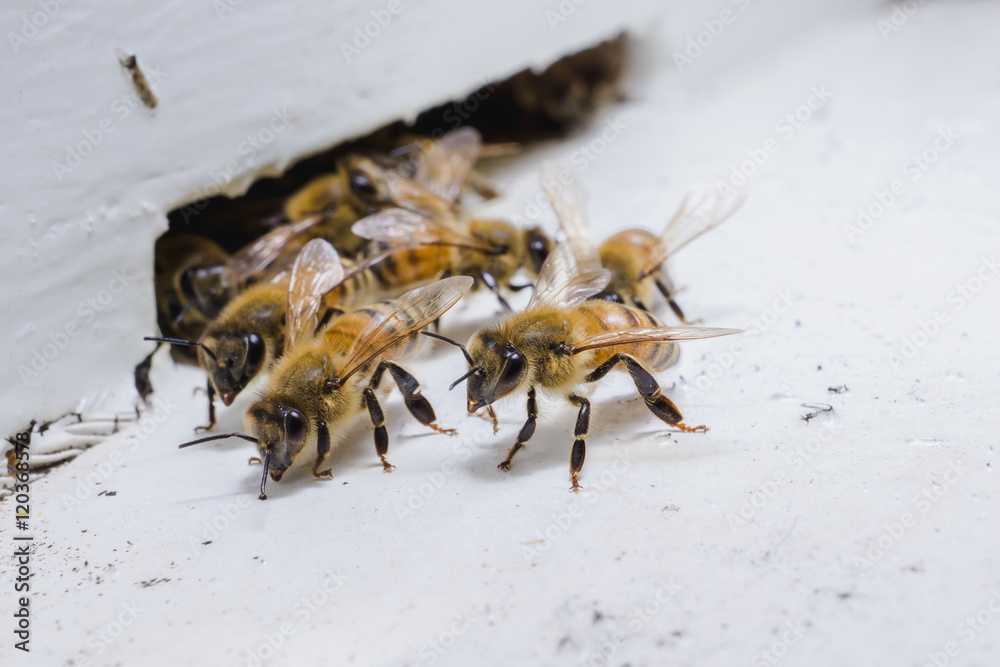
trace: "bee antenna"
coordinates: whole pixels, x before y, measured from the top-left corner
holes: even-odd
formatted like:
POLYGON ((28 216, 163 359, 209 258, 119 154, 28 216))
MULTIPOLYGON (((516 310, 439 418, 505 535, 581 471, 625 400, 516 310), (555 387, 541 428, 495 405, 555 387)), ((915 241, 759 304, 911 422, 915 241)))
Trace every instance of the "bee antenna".
POLYGON ((271 454, 271 449, 266 447, 263 462, 263 473, 261 482, 259 500, 266 500, 267 497, 265 491, 269 468, 269 462, 271 454))
POLYGON ((434 333, 422 330, 421 334, 450 344, 459 347, 470 366, 475 366, 474 362, 464 345, 454 340, 436 333, 434 333))
POLYGON ((144 337, 143 340, 179 345, 200 347, 215 361, 216 357, 210 349, 202 343, 198 341, 192 341, 184 339, 160 337, 144 337))
POLYGON ((475 365, 468 372, 464 374, 458 379, 450 385, 449 390, 453 390, 457 385, 466 380, 473 375, 481 373, 483 370, 481 366, 475 365))
POLYGON ((214 435, 181 444, 178 448, 184 448, 210 441, 224 439, 232 437, 238 437, 254 443, 259 443, 258 439, 246 434, 238 432, 229 433, 214 435))

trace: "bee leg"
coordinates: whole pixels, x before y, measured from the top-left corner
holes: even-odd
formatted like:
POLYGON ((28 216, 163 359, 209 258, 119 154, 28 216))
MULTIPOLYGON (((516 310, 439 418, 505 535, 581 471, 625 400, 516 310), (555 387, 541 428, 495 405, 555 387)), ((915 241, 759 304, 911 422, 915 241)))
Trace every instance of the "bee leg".
POLYGON ((637 297, 632 298, 633 305, 643 311, 648 312, 649 310, 646 305, 642 301, 642 300, 637 297))
POLYGON ((570 470, 572 485, 571 491, 578 492, 580 488, 578 477, 584 463, 586 450, 585 440, 589 430, 591 404, 587 399, 576 395, 570 395, 568 399, 574 405, 579 407, 574 433, 575 437, 571 455, 570 470))
POLYGON ((673 312, 683 324, 690 324, 679 306, 674 299, 672 293, 665 283, 657 276, 654 281, 658 289, 665 298, 669 306, 673 312))
POLYGON ((255 456, 253 457, 249 457, 248 461, 248 465, 261 464, 263 464, 263 460, 260 458, 255 456))
POLYGON ((376 451, 382 463, 385 472, 391 471, 394 467, 387 461, 385 456, 388 450, 389 440, 387 432, 384 423, 384 415, 373 388, 370 386, 363 391, 368 411, 374 427, 373 433, 376 451))
POLYGON ((488 289, 493 292, 505 312, 512 312, 512 309, 509 304, 500 293, 499 286, 495 278, 489 273, 484 271, 480 273, 481 279, 488 289))
MULTIPOLYGON (((405 405, 413 417, 423 424, 438 432, 453 435, 457 434, 457 430, 441 428, 436 423, 436 417, 433 408, 427 399, 421 395, 419 383, 412 375, 394 362, 384 361, 379 365, 379 369, 388 368, 404 399, 405 405)), ((376 374, 381 381, 381 372, 377 369, 376 374)))
POLYGON ((505 460, 498 464, 498 468, 505 471, 509 471, 512 460, 514 456, 532 436, 535 430, 537 415, 536 395, 535 388, 531 387, 528 392, 527 409, 528 417, 519 434, 516 443, 511 447, 505 460))
POLYGON ((332 478, 333 474, 330 469, 319 471, 331 449, 331 444, 329 432, 327 425, 325 421, 317 421, 317 456, 312 469, 313 476, 319 479, 327 479, 332 478))
POLYGON ((530 282, 522 284, 508 284, 507 287, 510 291, 514 292, 518 292, 524 289, 530 288, 534 288, 535 284, 530 282))
POLYGON ((689 427, 682 422, 682 414, 673 402, 664 395, 655 379, 639 362, 629 355, 625 354, 617 354, 593 371, 585 378, 585 382, 591 382, 601 379, 619 362, 624 363, 647 407, 659 418, 668 424, 684 432, 704 432, 708 430, 706 426, 689 427))
POLYGON ((210 380, 207 380, 206 391, 208 406, 208 413, 209 423, 205 426, 199 426, 194 429, 196 433, 204 432, 210 430, 215 426, 216 422, 214 400, 215 394, 215 390, 210 380))

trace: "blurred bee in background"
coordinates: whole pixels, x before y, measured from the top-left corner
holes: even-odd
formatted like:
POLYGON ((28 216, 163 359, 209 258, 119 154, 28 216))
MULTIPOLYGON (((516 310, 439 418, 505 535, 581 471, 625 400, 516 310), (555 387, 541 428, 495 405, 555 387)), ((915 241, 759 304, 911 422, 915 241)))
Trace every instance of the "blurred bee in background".
POLYGON ((423 185, 389 172, 378 180, 377 190, 384 193, 384 199, 398 206, 364 218, 353 226, 354 233, 390 248, 407 248, 400 256, 392 255, 381 267, 386 283, 395 284, 399 279, 392 274, 396 267, 434 266, 443 273, 470 276, 493 292, 506 311, 511 309, 500 292, 501 288, 518 289, 525 286, 513 286, 510 281, 520 267, 532 274, 537 273, 550 249, 552 243, 539 227, 523 230, 507 221, 464 216, 455 203, 480 153, 481 141, 479 134, 469 127, 450 133, 431 146, 422 162, 426 174, 420 177, 423 185))
MULTIPOLYGON (((159 328, 164 335, 179 338, 198 339, 210 319, 199 309, 194 307, 196 302, 196 290, 201 289, 206 274, 215 271, 229 259, 229 254, 217 244, 207 238, 192 234, 169 237, 162 237, 155 242, 154 283, 159 328)), ((183 348, 178 348, 175 360, 182 363, 196 363, 195 355, 184 353, 183 348)))
POLYGON ((465 353, 470 370, 451 386, 467 379, 467 407, 470 414, 503 398, 527 390, 527 420, 507 456, 498 466, 508 471, 514 456, 534 434, 537 416, 536 390, 563 396, 579 409, 569 467, 573 491, 580 489, 578 478, 585 459, 585 440, 590 427, 591 402, 578 392, 583 385, 598 381, 621 364, 627 370, 646 406, 659 419, 683 432, 707 431, 705 426, 688 427, 679 409, 662 391, 652 374, 675 365, 680 357, 677 342, 733 334, 739 330, 686 327, 668 327, 643 309, 611 301, 587 300, 606 288, 611 274, 600 265, 599 255, 587 239, 582 191, 575 180, 562 179, 567 186, 556 192, 550 179, 543 179, 543 185, 569 238, 555 247, 542 268, 530 302, 523 312, 511 314, 473 334, 465 353))
MULTIPOLYGON (((367 412, 373 424, 375 449, 385 471, 393 469, 386 458, 389 443, 383 412, 376 394, 387 370, 393 378, 410 413, 420 422, 439 432, 454 433, 436 425, 436 416, 430 403, 421 395, 418 381, 397 363, 413 355, 418 349, 417 333, 453 306, 472 287, 471 277, 451 277, 411 291, 393 303, 380 302, 335 318, 318 336, 311 336, 320 308, 321 298, 304 291, 294 303, 290 303, 285 356, 276 366, 264 394, 248 408, 245 417, 245 433, 222 434, 185 443, 182 447, 233 436, 256 443, 264 468, 259 499, 266 499, 265 487, 268 475, 277 482, 295 462, 310 458, 305 452, 314 454, 311 471, 315 478, 330 478, 333 472, 322 467, 332 448, 356 419, 367 412)), ((306 276, 299 282, 321 284, 331 280, 321 274, 331 266, 322 259, 331 255, 321 247, 322 241, 313 241, 304 252, 297 272, 306 276)))
POLYGON ((689 323, 674 297, 676 289, 667 269, 666 262, 674 253, 701 235, 725 221, 742 205, 743 197, 733 196, 727 197, 717 190, 706 186, 692 191, 659 237, 643 229, 630 229, 619 232, 606 239, 598 248, 601 263, 610 273, 610 279, 606 288, 595 297, 634 305, 643 310, 649 310, 655 290, 662 294, 672 311, 682 323, 689 323))

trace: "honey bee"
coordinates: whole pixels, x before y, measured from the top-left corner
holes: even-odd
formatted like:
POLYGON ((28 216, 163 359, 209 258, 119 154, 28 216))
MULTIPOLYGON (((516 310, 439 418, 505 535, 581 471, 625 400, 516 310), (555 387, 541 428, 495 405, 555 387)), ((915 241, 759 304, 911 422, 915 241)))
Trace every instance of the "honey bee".
POLYGON ((606 239, 598 248, 601 263, 610 273, 609 285, 596 297, 633 305, 645 311, 652 302, 654 289, 660 292, 675 315, 683 323, 688 323, 682 310, 674 298, 676 290, 665 263, 674 253, 701 235, 728 219, 742 203, 742 198, 721 196, 716 190, 705 187, 692 191, 659 237, 643 229, 631 229, 619 232, 606 239))
POLYGON ((578 478, 585 459, 585 443, 591 416, 591 402, 577 391, 582 385, 597 381, 621 364, 632 378, 642 399, 654 415, 676 429, 686 432, 706 431, 706 426, 688 427, 677 407, 662 391, 652 374, 675 365, 679 358, 678 342, 738 333, 738 330, 685 327, 668 327, 648 312, 621 303, 586 299, 604 290, 611 275, 601 266, 599 256, 580 230, 584 223, 582 196, 574 180, 558 193, 549 183, 542 183, 565 228, 579 230, 554 248, 542 268, 530 302, 523 312, 506 315, 503 319, 474 333, 465 352, 470 369, 452 387, 467 379, 467 407, 470 414, 502 398, 526 391, 528 418, 499 469, 508 470, 515 455, 533 435, 537 418, 536 391, 564 396, 579 409, 569 467, 573 491, 580 489, 578 478))
MULTIPOLYGON (((229 260, 229 254, 214 242, 202 236, 191 234, 184 234, 172 237, 160 237, 155 246, 154 285, 160 331, 169 336, 197 340, 210 320, 196 305, 198 291, 202 290, 205 277, 229 260)), ((180 354, 173 358, 185 363, 195 363, 195 358, 180 354)))
MULTIPOLYGON (((386 458, 389 440, 384 423, 384 415, 376 394, 387 370, 399 388, 409 411, 418 421, 439 432, 455 433, 437 426, 433 406, 421 395, 418 381, 397 363, 413 355, 419 345, 415 335, 455 304, 472 287, 471 277, 452 277, 409 291, 394 302, 373 304, 335 318, 319 335, 312 337, 308 324, 315 317, 317 299, 313 296, 291 304, 289 312, 305 313, 290 318, 288 351, 278 363, 262 396, 248 407, 244 420, 246 433, 222 434, 185 443, 182 447, 234 435, 255 443, 264 466, 259 499, 266 499, 265 488, 268 476, 278 482, 294 463, 313 458, 311 472, 317 479, 332 477, 332 471, 322 469, 327 455, 353 422, 367 411, 374 428, 375 449, 385 471, 393 469, 386 458)), ((314 263, 309 271, 320 273, 326 269, 314 263)))
POLYGON ((361 264, 345 268, 335 250, 323 239, 313 239, 301 250, 287 280, 254 284, 236 296, 208 326, 198 340, 146 336, 146 340, 196 348, 199 365, 206 371, 209 421, 206 426, 197 427, 196 431, 209 430, 215 425, 214 398, 217 393, 225 405, 229 406, 248 384, 281 357, 285 349, 286 321, 289 303, 298 303, 316 293, 323 308, 321 321, 314 323, 314 329, 334 315, 356 304, 360 297, 371 293, 372 277, 368 269, 385 256, 376 256, 361 264), (321 273, 309 268, 315 263, 326 267, 321 273))

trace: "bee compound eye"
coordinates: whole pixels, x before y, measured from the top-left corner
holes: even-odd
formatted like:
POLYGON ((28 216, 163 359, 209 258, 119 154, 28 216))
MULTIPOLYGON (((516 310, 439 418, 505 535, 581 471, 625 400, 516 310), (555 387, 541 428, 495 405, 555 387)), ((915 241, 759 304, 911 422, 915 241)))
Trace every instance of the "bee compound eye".
POLYGON ((367 174, 359 170, 352 170, 349 174, 349 185, 353 193, 366 200, 372 200, 377 196, 378 192, 374 184, 367 174))
POLYGON ((245 374, 249 379, 258 373, 262 365, 265 357, 266 349, 266 345, 261 337, 254 332, 245 336, 245 341, 247 348, 247 352, 245 368, 245 374))
POLYGON ((298 441, 303 438, 305 425, 303 415, 297 410, 291 409, 286 411, 284 416, 285 434, 288 439, 294 441, 298 441))

